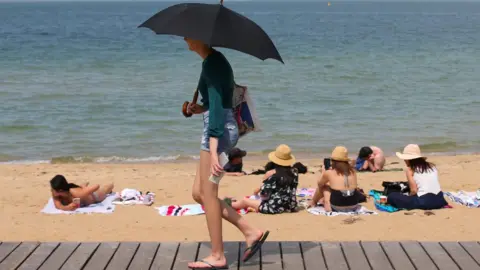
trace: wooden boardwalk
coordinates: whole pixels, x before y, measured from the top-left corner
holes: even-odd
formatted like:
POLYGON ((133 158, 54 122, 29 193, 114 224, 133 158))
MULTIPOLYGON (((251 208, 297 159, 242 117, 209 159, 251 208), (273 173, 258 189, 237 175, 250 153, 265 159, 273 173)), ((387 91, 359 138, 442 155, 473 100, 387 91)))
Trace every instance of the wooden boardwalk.
MULTIPOLYGON (((230 269, 245 270, 274 270, 278 269, 299 270, 328 269, 379 269, 383 270, 396 269, 408 270, 413 269, 441 269, 452 270, 457 269, 480 270, 480 244, 476 242, 415 242, 266 242, 260 252, 246 264, 238 263, 243 253, 244 244, 237 242, 227 242, 225 246, 227 259, 230 264, 230 269)), ((0 270, 21 269, 40 269, 44 270, 67 269, 110 269, 114 270, 127 269, 141 270, 148 269, 160 269, 164 270, 175 269, 185 270, 187 262, 206 256, 210 252, 209 243, 165 243, 145 242, 97 243, 87 242, 83 243, 69 242, 56 243, 46 242, 39 243, 35 242, 5 242, 0 244, 0 270)))

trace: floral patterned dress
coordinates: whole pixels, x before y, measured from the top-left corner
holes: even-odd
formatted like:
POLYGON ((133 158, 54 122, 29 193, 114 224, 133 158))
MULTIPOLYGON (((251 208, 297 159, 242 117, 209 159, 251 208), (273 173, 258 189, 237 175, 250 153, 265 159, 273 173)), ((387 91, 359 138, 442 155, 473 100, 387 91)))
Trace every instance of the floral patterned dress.
POLYGON ((260 190, 260 194, 262 198, 262 201, 259 207, 259 212, 265 214, 278 214, 286 212, 291 212, 295 211, 297 207, 296 192, 298 184, 298 174, 296 170, 292 170, 293 175, 288 175, 290 174, 276 168, 277 172, 264 181, 260 190), (290 178, 287 181, 286 177, 290 178))

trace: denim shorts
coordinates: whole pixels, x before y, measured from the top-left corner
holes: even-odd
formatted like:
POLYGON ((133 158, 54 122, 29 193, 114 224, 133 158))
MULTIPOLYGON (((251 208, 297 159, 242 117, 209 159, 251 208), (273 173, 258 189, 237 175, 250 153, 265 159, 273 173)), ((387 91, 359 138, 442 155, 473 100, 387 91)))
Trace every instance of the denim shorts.
MULTIPOLYGON (((224 109, 225 123, 223 136, 219 139, 218 144, 217 153, 227 152, 231 149, 235 147, 238 141, 239 137, 239 133, 237 121, 235 120, 232 109, 224 109)), ((203 131, 203 135, 201 141, 201 150, 210 152, 210 147, 209 143, 210 137, 208 133, 209 119, 209 111, 207 110, 203 115, 203 120, 204 124, 203 131)))

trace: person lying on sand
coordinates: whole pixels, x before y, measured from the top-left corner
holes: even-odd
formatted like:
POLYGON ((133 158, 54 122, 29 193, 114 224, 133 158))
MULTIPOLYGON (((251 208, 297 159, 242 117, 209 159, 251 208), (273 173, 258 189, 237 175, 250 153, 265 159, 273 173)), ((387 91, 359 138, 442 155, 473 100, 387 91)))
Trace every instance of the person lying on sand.
POLYGON ((369 170, 375 172, 383 169, 386 160, 383 151, 379 147, 373 146, 366 146, 361 148, 358 155, 356 169, 360 171, 369 170))
POLYGON ((242 150, 238 148, 234 148, 229 151, 228 156, 229 161, 228 162, 224 167, 225 175, 230 176, 243 176, 247 174, 243 171, 243 159, 247 154, 247 152, 242 150))
POLYGON ((432 163, 427 161, 425 156, 422 155, 419 146, 415 144, 409 144, 404 148, 403 153, 396 152, 397 157, 405 161, 406 169, 406 176, 410 190, 410 195, 405 195, 399 192, 390 193, 387 197, 387 203, 395 207, 411 210, 412 209, 420 209, 425 210, 438 209, 442 208, 448 204, 444 198, 443 193, 441 190, 438 178, 438 172, 436 166, 432 163))
POLYGON ((295 162, 295 157, 291 154, 291 150, 289 146, 282 144, 275 151, 270 153, 268 157, 270 161, 274 164, 274 168, 267 173, 268 177, 263 182, 262 186, 254 191, 255 195, 260 195, 261 200, 243 199, 236 201, 232 201, 231 206, 235 209, 239 209, 252 208, 260 213, 267 214, 279 214, 285 212, 291 212, 295 211, 297 207, 296 192, 298 184, 298 173, 297 169, 292 167, 295 162))
POLYGON ((355 171, 349 162, 348 153, 348 149, 342 146, 336 146, 331 155, 331 166, 326 171, 325 167, 322 167, 322 173, 318 181, 318 186, 308 207, 314 207, 323 199, 324 207, 326 211, 349 212, 354 212, 361 206, 358 204, 366 198, 359 190, 357 186, 357 176, 355 171))
POLYGON ((72 211, 80 207, 88 206, 88 205, 101 202, 106 198, 107 194, 111 193, 113 189, 113 184, 108 184, 104 186, 101 186, 97 184, 90 186, 88 182, 83 185, 79 186, 73 183, 68 183, 66 179, 63 175, 57 175, 50 180, 52 197, 56 208, 65 211, 72 211), (75 199, 80 201, 73 200, 75 199))

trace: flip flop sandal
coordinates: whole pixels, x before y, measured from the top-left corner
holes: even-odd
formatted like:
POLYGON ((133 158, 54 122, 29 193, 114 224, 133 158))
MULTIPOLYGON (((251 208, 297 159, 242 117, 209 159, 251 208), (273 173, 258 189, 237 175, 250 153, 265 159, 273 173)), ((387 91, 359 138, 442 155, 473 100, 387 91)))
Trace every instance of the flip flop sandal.
POLYGON ((204 260, 197 261, 203 263, 207 265, 206 267, 194 267, 188 268, 195 270, 224 270, 229 269, 228 264, 227 264, 223 266, 214 266, 210 263, 204 260))
POLYGON ((269 234, 269 232, 267 229, 262 235, 259 240, 256 240, 251 246, 246 248, 244 252, 243 261, 244 262, 246 262, 254 256, 258 250, 260 250, 263 244, 267 238, 269 234))

